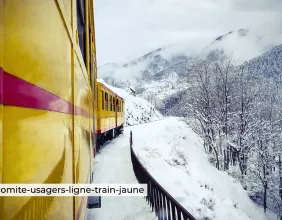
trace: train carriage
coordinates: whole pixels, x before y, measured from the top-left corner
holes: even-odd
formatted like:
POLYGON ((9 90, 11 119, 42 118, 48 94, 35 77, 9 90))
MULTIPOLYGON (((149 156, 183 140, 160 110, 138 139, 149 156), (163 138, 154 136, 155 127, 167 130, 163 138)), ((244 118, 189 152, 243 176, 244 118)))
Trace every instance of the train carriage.
POLYGON ((96 91, 97 102, 96 109, 96 122, 97 120, 96 129, 96 146, 99 151, 100 146, 108 140, 110 140, 121 133, 122 133, 124 124, 124 99, 117 94, 111 90, 104 84, 101 82, 97 82, 96 91))
MULTIPOLYGON (((97 74, 93 0, 0 0, 0 124, 0 184, 23 184, 34 183, 47 184, 74 183, 90 183, 92 176, 92 166, 96 149, 104 142, 122 132, 124 120, 124 100, 102 83, 97 81, 97 74)), ((85 219, 87 202, 87 197, 0 197, 0 220, 60 219, 85 219)))
MULTIPOLYGON (((92 166, 95 128, 94 119, 95 100, 94 93, 96 78, 96 61, 93 7, 92 0, 0 0, 0 96, 1 100, 0 111, 1 132, 0 141, 0 183, 90 183, 92 166)), ((0 220, 34 219, 84 219, 87 201, 87 197, 0 197, 0 220)))

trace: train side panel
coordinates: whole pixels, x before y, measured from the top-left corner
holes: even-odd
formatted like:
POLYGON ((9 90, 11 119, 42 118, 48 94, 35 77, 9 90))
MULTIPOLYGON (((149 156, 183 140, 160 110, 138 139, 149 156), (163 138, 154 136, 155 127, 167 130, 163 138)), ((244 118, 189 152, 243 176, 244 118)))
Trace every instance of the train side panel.
MULTIPOLYGON (((75 115, 74 120, 74 139, 75 145, 74 152, 74 167, 75 183, 85 184, 90 182, 91 170, 91 156, 93 155, 92 150, 92 143, 90 135, 92 133, 91 124, 92 119, 93 121, 93 116, 89 114, 92 110, 91 105, 91 90, 88 79, 81 71, 83 67, 81 65, 77 56, 75 56, 74 67, 75 67, 74 76, 74 100, 75 105, 85 110, 85 115, 75 115)), ((84 219, 85 212, 87 200, 87 197, 75 197, 75 211, 77 219, 84 219)))
MULTIPOLYGON (((4 34, 2 38, 0 33, 0 42, 3 38, 4 47, 0 44, 0 65, 4 70, 2 77, 4 84, 1 88, 4 92, 4 103, 2 124, 3 144, 0 148, 3 167, 0 164, 0 170, 3 183, 88 183, 90 178, 91 144, 90 136, 93 117, 91 113, 91 91, 84 67, 81 66, 81 54, 76 57, 78 47, 72 45, 75 41, 75 35, 71 23, 71 1, 63 0, 56 1, 34 0, 19 1, 15 0, 5 1, 4 8, 5 19, 0 18, 0 22, 4 21, 4 34)), ((77 198, 73 207, 74 197, 4 197, 0 212, 0 219, 6 220, 13 219, 83 219, 86 206, 87 199, 77 198)), ((4 1, 0 0, 1 7, 4 1)))
MULTIPOLYGON (((2 103, 3 103, 2 97, 3 85, 2 87, 3 79, 3 46, 4 48, 3 39, 3 26, 4 18, 3 11, 4 10, 0 10, 0 184, 2 184, 3 163, 3 107, 2 103)), ((0 197, 0 213, 3 213, 2 212, 2 197, 0 197)), ((4 0, 0 0, 0 8, 3 9, 4 6, 3 1, 4 0)), ((1 214, 0 215, 1 218, 1 214)))
POLYGON ((106 87, 101 83, 98 82, 97 84, 98 90, 98 105, 97 124, 97 130, 96 128, 97 134, 101 134, 106 132, 112 129, 116 128, 115 125, 115 113, 113 110, 113 102, 111 108, 110 97, 114 97, 115 94, 106 87), (107 93, 107 97, 106 99, 106 95, 107 93))
POLYGON ((118 99, 119 101, 118 109, 117 114, 117 127, 119 127, 123 125, 124 123, 124 101, 123 99, 119 97, 118 99))

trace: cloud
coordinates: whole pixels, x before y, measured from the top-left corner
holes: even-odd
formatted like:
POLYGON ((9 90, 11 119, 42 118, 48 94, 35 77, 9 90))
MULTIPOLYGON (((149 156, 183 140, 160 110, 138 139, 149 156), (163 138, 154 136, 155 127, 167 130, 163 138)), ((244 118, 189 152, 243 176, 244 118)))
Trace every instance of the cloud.
MULTIPOLYGON (((282 6, 282 2, 279 0, 237 0, 229 0, 228 2, 230 8, 241 11, 261 11, 265 12, 268 11, 277 12, 281 12, 282 6)), ((224 0, 220 0, 222 1, 224 0)))
POLYGON ((281 15, 281 0, 186 0, 95 0, 95 14, 97 50, 98 64, 101 65, 108 62, 121 63, 125 63, 151 51, 160 47, 175 44, 183 47, 187 53, 194 53, 206 46, 217 37, 230 31, 243 28, 266 34, 272 40, 281 33, 279 26, 282 20, 281 15))

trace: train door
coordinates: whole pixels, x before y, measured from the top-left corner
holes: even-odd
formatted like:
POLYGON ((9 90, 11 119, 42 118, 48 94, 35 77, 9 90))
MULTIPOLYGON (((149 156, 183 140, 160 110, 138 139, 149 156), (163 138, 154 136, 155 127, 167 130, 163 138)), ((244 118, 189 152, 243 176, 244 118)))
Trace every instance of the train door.
POLYGON ((115 128, 119 127, 118 126, 118 114, 117 116, 118 108, 118 100, 116 97, 115 102, 115 128))

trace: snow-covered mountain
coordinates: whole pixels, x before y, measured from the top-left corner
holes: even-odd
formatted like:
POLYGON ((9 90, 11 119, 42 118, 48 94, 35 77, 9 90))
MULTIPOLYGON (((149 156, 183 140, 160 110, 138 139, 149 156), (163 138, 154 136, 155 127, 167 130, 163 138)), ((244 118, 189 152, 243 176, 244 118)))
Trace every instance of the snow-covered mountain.
POLYGON ((281 81, 282 77, 282 44, 273 48, 262 55, 253 59, 249 62, 249 65, 252 75, 263 75, 267 77, 272 77, 281 81))
POLYGON ((233 32, 235 31, 230 31, 230 32, 224 35, 220 36, 215 39, 216 40, 211 43, 214 44, 224 41, 222 40, 225 40, 230 36, 234 34, 240 37, 245 37, 249 32, 249 30, 245 29, 240 29, 240 30, 233 32))
POLYGON ((268 36, 267 34, 263 35, 261 33, 257 33, 256 31, 244 29, 241 29, 237 31, 232 31, 224 35, 217 37, 206 49, 207 52, 217 49, 223 49, 227 54, 232 56, 237 62, 242 63, 250 60, 266 52, 275 46, 282 43, 282 35, 278 35, 275 39, 273 36, 268 36))
POLYGON ((190 58, 183 54, 176 54, 168 57, 169 51, 169 47, 164 49, 158 49, 152 52, 130 62, 124 65, 110 64, 99 67, 98 71, 99 77, 103 78, 105 82, 115 87, 126 89, 133 87, 138 95, 147 100, 152 104, 159 107, 163 106, 163 100, 168 96, 183 90, 183 87, 185 83, 187 73, 191 67, 192 62, 190 58))
MULTIPOLYGON (((171 104, 171 99, 174 99, 187 88, 187 84, 190 80, 189 73, 193 64, 193 57, 187 55, 186 51, 176 51, 172 46, 164 48, 160 48, 132 61, 122 65, 116 64, 109 64, 99 67, 98 71, 99 77, 104 79, 110 85, 120 88, 127 89, 131 87, 135 88, 136 94, 148 101, 163 113, 167 112, 167 106, 171 104)), ((270 36, 261 36, 253 31, 244 29, 236 31, 232 31, 224 35, 218 37, 209 45, 205 48, 200 55, 204 56, 213 50, 217 49, 224 50, 227 54, 231 54, 239 66, 246 61, 250 61, 254 71, 268 73, 275 76, 281 69, 281 50, 281 46, 277 46, 273 48, 275 45, 273 40, 268 40, 270 36)), ((278 43, 280 39, 275 42, 278 43)))

